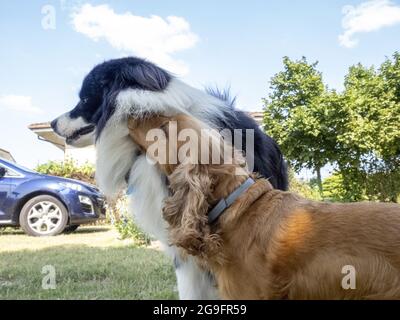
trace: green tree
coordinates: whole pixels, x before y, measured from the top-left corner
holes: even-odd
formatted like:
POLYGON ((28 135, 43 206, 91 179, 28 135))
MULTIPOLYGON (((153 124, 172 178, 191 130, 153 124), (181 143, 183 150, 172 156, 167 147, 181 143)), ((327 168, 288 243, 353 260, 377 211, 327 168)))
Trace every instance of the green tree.
POLYGON ((292 61, 287 57, 283 58, 284 69, 272 78, 270 87, 271 93, 268 98, 264 99, 264 128, 266 132, 276 139, 287 159, 294 170, 298 171, 305 167, 316 171, 319 188, 322 192, 321 168, 327 164, 332 157, 331 153, 335 143, 327 119, 329 112, 324 106, 328 93, 323 83, 321 72, 316 70, 317 62, 309 64, 305 57, 297 61, 292 61))
POLYGON ((351 67, 345 81, 345 88, 343 95, 345 102, 342 107, 345 117, 344 125, 336 129, 339 148, 338 166, 343 178, 343 183, 348 191, 347 199, 354 200, 367 199, 386 201, 396 201, 400 188, 398 180, 400 159, 400 80, 400 55, 396 52, 392 59, 386 59, 379 69, 365 67, 360 64, 351 67))
POLYGON ((354 201, 367 199, 385 201, 397 201, 400 191, 400 53, 395 53, 392 58, 387 58, 378 69, 358 64, 350 67, 345 79, 343 92, 337 92, 324 86, 321 73, 316 69, 317 63, 309 64, 305 58, 294 62, 287 57, 283 58, 284 70, 275 75, 271 81, 271 94, 264 101, 265 107, 264 128, 280 145, 284 154, 296 172, 305 167, 314 170, 317 174, 317 183, 321 191, 328 187, 327 193, 321 193, 329 198, 345 201, 354 201), (322 185, 320 169, 328 163, 336 168, 337 174, 322 185))

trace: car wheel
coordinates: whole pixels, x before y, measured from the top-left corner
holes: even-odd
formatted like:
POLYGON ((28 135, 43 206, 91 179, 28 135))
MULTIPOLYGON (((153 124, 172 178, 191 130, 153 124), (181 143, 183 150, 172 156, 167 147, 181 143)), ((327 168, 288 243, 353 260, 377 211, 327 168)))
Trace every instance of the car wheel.
POLYGON ((70 233, 74 233, 72 232, 76 231, 79 226, 80 225, 72 225, 65 227, 65 228, 63 232, 64 233, 68 234, 70 233))
POLYGON ((56 198, 48 195, 40 195, 29 200, 22 208, 19 219, 20 225, 26 234, 33 236, 53 236, 59 234, 64 230, 68 220, 68 212, 64 205, 56 198))

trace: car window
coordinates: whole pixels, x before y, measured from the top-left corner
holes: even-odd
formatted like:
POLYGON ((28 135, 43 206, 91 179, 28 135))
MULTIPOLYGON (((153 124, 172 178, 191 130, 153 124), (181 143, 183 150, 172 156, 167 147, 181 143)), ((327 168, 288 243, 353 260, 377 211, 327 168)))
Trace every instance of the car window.
POLYGON ((13 163, 13 166, 22 170, 23 171, 24 171, 32 173, 38 173, 35 171, 30 169, 16 163, 13 163))
POLYGON ((6 176, 9 177, 14 177, 21 176, 21 175, 14 171, 9 169, 7 169, 6 172, 6 176))
POLYGON ((8 168, 1 165, 0 166, 1 167, 5 168, 6 172, 5 177, 16 177, 21 176, 20 174, 13 170, 8 168))

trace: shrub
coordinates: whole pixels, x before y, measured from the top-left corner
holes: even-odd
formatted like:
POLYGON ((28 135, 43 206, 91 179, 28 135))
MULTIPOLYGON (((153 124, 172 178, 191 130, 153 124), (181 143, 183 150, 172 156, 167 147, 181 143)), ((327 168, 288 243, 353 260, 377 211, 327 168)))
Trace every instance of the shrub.
POLYGON ((68 159, 64 161, 50 161, 46 163, 38 165, 35 170, 40 173, 46 174, 68 178, 80 180, 88 183, 95 184, 95 170, 93 165, 88 163, 82 165, 78 165, 74 160, 68 159))
POLYGON ((151 238, 138 227, 131 218, 125 218, 127 219, 122 219, 115 223, 115 227, 120 235, 121 239, 125 239, 129 238, 134 240, 135 244, 139 246, 146 246, 150 244, 151 240, 151 238))
POLYGON ((323 182, 323 198, 332 201, 336 201, 343 202, 347 200, 346 197, 346 191, 344 187, 343 186, 343 178, 341 174, 339 173, 335 173, 330 176, 324 179, 323 182))
POLYGON ((385 173, 379 172, 372 174, 364 174, 358 181, 353 179, 353 189, 358 188, 357 194, 357 198, 354 197, 354 193, 349 191, 349 186, 345 184, 343 174, 336 172, 335 173, 323 180, 323 197, 329 200, 344 202, 351 202, 363 200, 386 202, 399 202, 400 198, 400 172, 392 171, 393 172, 385 173))
POLYGON ((290 191, 298 194, 306 198, 314 200, 321 200, 321 196, 319 192, 318 187, 315 185, 311 185, 308 183, 296 178, 293 170, 289 168, 288 172, 289 180, 289 187, 290 191))
POLYGON ((150 236, 143 232, 135 223, 133 219, 128 212, 127 205, 128 202, 126 196, 120 195, 114 203, 108 205, 107 215, 110 221, 115 227, 120 235, 121 239, 125 239, 129 238, 133 239, 136 244, 140 246, 149 245, 151 240, 150 236))

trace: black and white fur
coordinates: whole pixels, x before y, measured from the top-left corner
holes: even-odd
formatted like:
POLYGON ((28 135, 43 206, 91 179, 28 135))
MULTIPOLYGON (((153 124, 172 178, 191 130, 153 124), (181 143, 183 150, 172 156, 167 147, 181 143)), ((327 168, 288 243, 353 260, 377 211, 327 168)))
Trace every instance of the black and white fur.
MULTIPOLYGON (((95 67, 86 77, 83 82, 78 105, 72 110, 52 121, 51 125, 56 133, 67 139, 67 143, 80 147, 95 143, 97 152, 96 177, 100 189, 109 197, 115 196, 123 189, 127 187, 126 176, 130 172, 128 183, 133 189, 129 206, 137 221, 145 231, 153 235, 164 244, 166 253, 173 257, 175 261, 179 295, 181 299, 217 299, 216 291, 209 273, 200 269, 192 259, 184 260, 179 258, 178 252, 175 247, 168 246, 168 237, 166 224, 162 218, 162 206, 167 190, 165 179, 155 166, 149 163, 129 137, 127 123, 128 116, 141 117, 154 113, 168 115, 179 113, 186 113, 201 120, 218 129, 255 129, 254 170, 269 178, 274 186, 281 189, 287 189, 287 177, 286 166, 279 149, 275 142, 261 131, 255 121, 244 113, 235 109, 231 100, 218 92, 207 92, 196 89, 186 84, 155 65, 139 58, 130 57, 105 62, 95 67)), ((244 151, 246 146, 244 141, 243 146, 244 151)))

